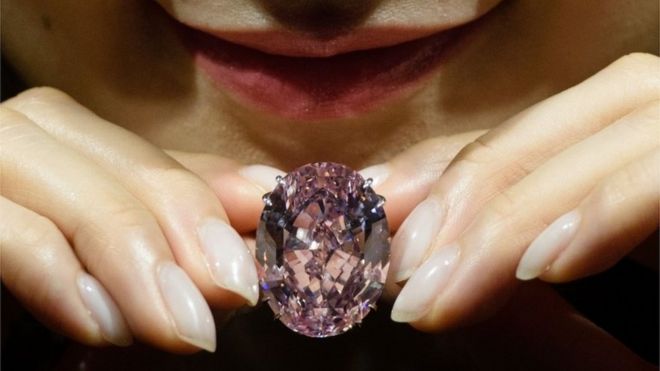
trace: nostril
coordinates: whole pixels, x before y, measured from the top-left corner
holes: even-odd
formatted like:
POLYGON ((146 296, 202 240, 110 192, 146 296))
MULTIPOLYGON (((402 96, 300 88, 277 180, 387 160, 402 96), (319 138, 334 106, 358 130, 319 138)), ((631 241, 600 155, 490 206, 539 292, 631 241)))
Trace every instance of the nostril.
POLYGON ((377 6, 380 0, 363 0, 359 1, 339 0, 259 0, 260 6, 277 21, 285 27, 313 34, 318 37, 332 37, 355 28, 364 22, 377 6))

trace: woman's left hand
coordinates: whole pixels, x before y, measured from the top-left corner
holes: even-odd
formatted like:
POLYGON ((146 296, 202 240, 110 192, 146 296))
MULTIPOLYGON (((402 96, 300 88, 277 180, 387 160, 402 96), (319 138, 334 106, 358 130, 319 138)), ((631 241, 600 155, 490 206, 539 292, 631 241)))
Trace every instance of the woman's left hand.
POLYGON ((537 278, 549 282, 565 282, 599 272, 613 265, 657 229, 660 176, 660 60, 653 55, 634 54, 624 57, 580 84, 533 106, 479 137, 460 151, 446 168, 434 153, 446 150, 448 138, 432 139, 413 148, 388 164, 367 170, 367 174, 388 168, 389 176, 375 188, 387 197, 392 208, 412 207, 421 194, 430 193, 405 220, 393 240, 391 265, 388 283, 390 293, 399 289, 392 283, 405 283, 393 307, 392 318, 424 330, 439 330, 487 317, 504 303, 519 281, 537 278), (432 186, 426 181, 404 192, 396 189, 405 173, 423 172, 422 179, 438 179, 432 186), (434 166, 425 166, 427 156, 434 166))

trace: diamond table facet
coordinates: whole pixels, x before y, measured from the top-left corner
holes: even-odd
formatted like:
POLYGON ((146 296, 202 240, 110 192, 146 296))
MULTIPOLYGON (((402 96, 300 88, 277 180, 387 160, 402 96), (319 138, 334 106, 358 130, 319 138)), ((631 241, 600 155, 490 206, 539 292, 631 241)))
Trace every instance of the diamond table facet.
POLYGON ((273 191, 264 195, 265 206, 257 232, 256 258, 259 264, 260 285, 265 298, 278 318, 293 331, 312 337, 325 337, 340 334, 361 322, 381 295, 389 265, 389 230, 383 207, 384 199, 375 193, 360 174, 344 165, 327 162, 320 162, 302 166, 281 179, 273 191))

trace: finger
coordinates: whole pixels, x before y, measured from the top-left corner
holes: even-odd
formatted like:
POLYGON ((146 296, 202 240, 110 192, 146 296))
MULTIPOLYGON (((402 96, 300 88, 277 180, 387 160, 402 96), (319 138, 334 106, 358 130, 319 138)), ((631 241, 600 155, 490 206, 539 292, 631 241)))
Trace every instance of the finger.
MULTIPOLYGON (((419 143, 386 163, 371 166, 360 171, 363 176, 374 180, 372 187, 387 198, 385 206, 391 228, 396 228, 407 213, 418 200, 422 199, 450 161, 464 145, 485 132, 475 131, 449 137, 436 138, 419 143)), ((167 153, 195 173, 201 176, 212 188, 227 210, 231 210, 230 220, 236 220, 238 224, 248 226, 240 232, 253 231, 263 207, 260 197, 257 203, 251 189, 256 185, 261 195, 275 187, 276 177, 286 175, 280 170, 261 165, 242 167, 233 161, 208 154, 195 154, 169 150, 167 153), (253 187, 249 187, 239 179, 249 179, 253 187)))
POLYGON ((2 282, 28 309, 49 326, 81 342, 91 345, 111 344, 125 346, 132 342, 132 337, 123 317, 112 298, 95 278, 85 273, 65 238, 51 221, 0 196, 0 214, 3 218, 0 224, 0 247, 2 282))
MULTIPOLYGON (((387 200, 384 206, 387 216, 390 230, 395 231, 400 225, 402 221, 419 202, 427 196, 432 186, 436 182, 450 162, 465 145, 485 133, 483 129, 446 137, 439 137, 426 140, 415 145, 385 163, 374 165, 359 171, 363 177, 373 179, 372 187, 387 200)), ((393 301, 400 290, 399 286, 393 280, 387 279, 381 300, 393 301)), ((430 227, 409 236, 409 244, 416 240, 423 239, 425 235, 431 233, 433 215, 424 215, 424 221, 422 225, 430 227)), ((391 261, 396 261, 398 251, 392 248, 391 261)), ((392 242, 393 247, 396 242, 397 234, 392 242)))
POLYGON ((172 351, 191 351, 198 348, 213 350, 215 346, 215 329, 211 312, 200 293, 185 273, 174 264, 173 256, 157 223, 150 212, 114 178, 75 151, 60 144, 23 115, 4 107, 0 107, 0 168, 3 196, 51 220, 72 244, 79 259, 90 273, 97 278, 115 300, 134 335, 150 343, 172 351))
POLYGON ((488 201, 535 169, 547 159, 603 128, 637 108, 660 96, 660 79, 656 72, 660 66, 657 56, 634 54, 621 59, 580 84, 522 112, 466 147, 454 160, 434 187, 427 201, 423 202, 417 212, 413 212, 393 240, 390 279, 399 282, 406 280, 421 263, 432 242, 442 245, 454 240, 459 236, 488 201), (431 215, 432 222, 427 221, 431 215))
MULTIPOLYGON (((212 304, 228 308, 239 306, 246 300, 253 305, 258 301, 257 276, 253 261, 239 235, 229 224, 223 207, 212 191, 199 177, 188 171, 162 151, 131 132, 103 120, 64 94, 53 89, 46 88, 33 90, 7 101, 6 105, 23 113, 45 130, 70 147, 75 148, 115 177, 129 191, 154 215, 166 238, 178 264, 182 266, 212 304)), ((253 190, 255 200, 260 199, 253 190)))
POLYGON ((396 230, 401 222, 414 206, 427 196, 432 186, 443 172, 446 167, 455 156, 465 145, 484 133, 483 129, 451 136, 428 139, 413 146, 385 163, 374 165, 360 171, 364 178, 373 178, 372 187, 387 200, 384 206, 388 218, 388 222, 391 230, 396 230))
POLYGON ((182 152, 178 151, 168 150, 167 153, 188 169, 202 178, 213 191, 224 207, 232 224, 239 233, 253 232, 256 228, 263 208, 262 196, 276 187, 276 177, 286 175, 283 171, 269 166, 261 165, 242 166, 234 161, 214 155, 182 152))
POLYGON ((643 158, 628 165, 602 181, 576 209, 560 217, 538 236, 525 252, 518 266, 517 275, 518 279, 531 279, 540 276, 543 280, 553 282, 565 282, 600 272, 612 266, 658 228, 660 195, 660 150, 654 150, 643 158))
MULTIPOLYGON (((391 228, 396 228, 414 205, 426 196, 431 186, 437 179, 449 162, 464 145, 484 133, 483 129, 448 137, 435 138, 417 144, 386 163, 371 166, 360 171, 364 177, 373 179, 372 187, 388 199, 385 206, 391 228)), ((256 186, 261 195, 273 189, 276 185, 275 177, 285 175, 284 171, 263 165, 254 165, 243 167, 231 160, 206 154, 197 154, 168 150, 167 153, 195 173, 199 175, 209 184, 228 211, 231 220, 247 227, 239 229, 240 233, 254 230, 263 206, 260 197, 257 203, 251 189, 256 186), (240 179, 250 179, 249 185, 240 179)))
POLYGON ((415 326, 426 329, 436 329, 480 318, 489 314, 505 299, 515 286, 515 268, 524 250, 548 223, 567 211, 575 207, 601 179, 655 148, 660 134, 660 122, 654 116, 658 103, 654 102, 620 119, 615 123, 581 142, 563 151, 488 203, 456 242, 444 247, 435 245, 436 251, 413 275, 399 295, 392 313, 394 319, 404 321, 416 321, 415 326))

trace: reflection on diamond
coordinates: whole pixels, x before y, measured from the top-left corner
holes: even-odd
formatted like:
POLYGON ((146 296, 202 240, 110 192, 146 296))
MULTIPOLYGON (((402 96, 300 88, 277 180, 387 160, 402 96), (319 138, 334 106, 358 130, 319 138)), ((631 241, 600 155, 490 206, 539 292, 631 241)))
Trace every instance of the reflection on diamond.
POLYGON ((385 215, 382 207, 383 199, 372 190, 358 173, 340 164, 321 162, 303 166, 288 174, 272 192, 266 195, 266 204, 257 232, 257 257, 262 290, 270 306, 282 322, 291 329, 307 336, 320 337, 332 336, 345 332, 365 317, 382 292, 389 264, 389 232, 385 215))

